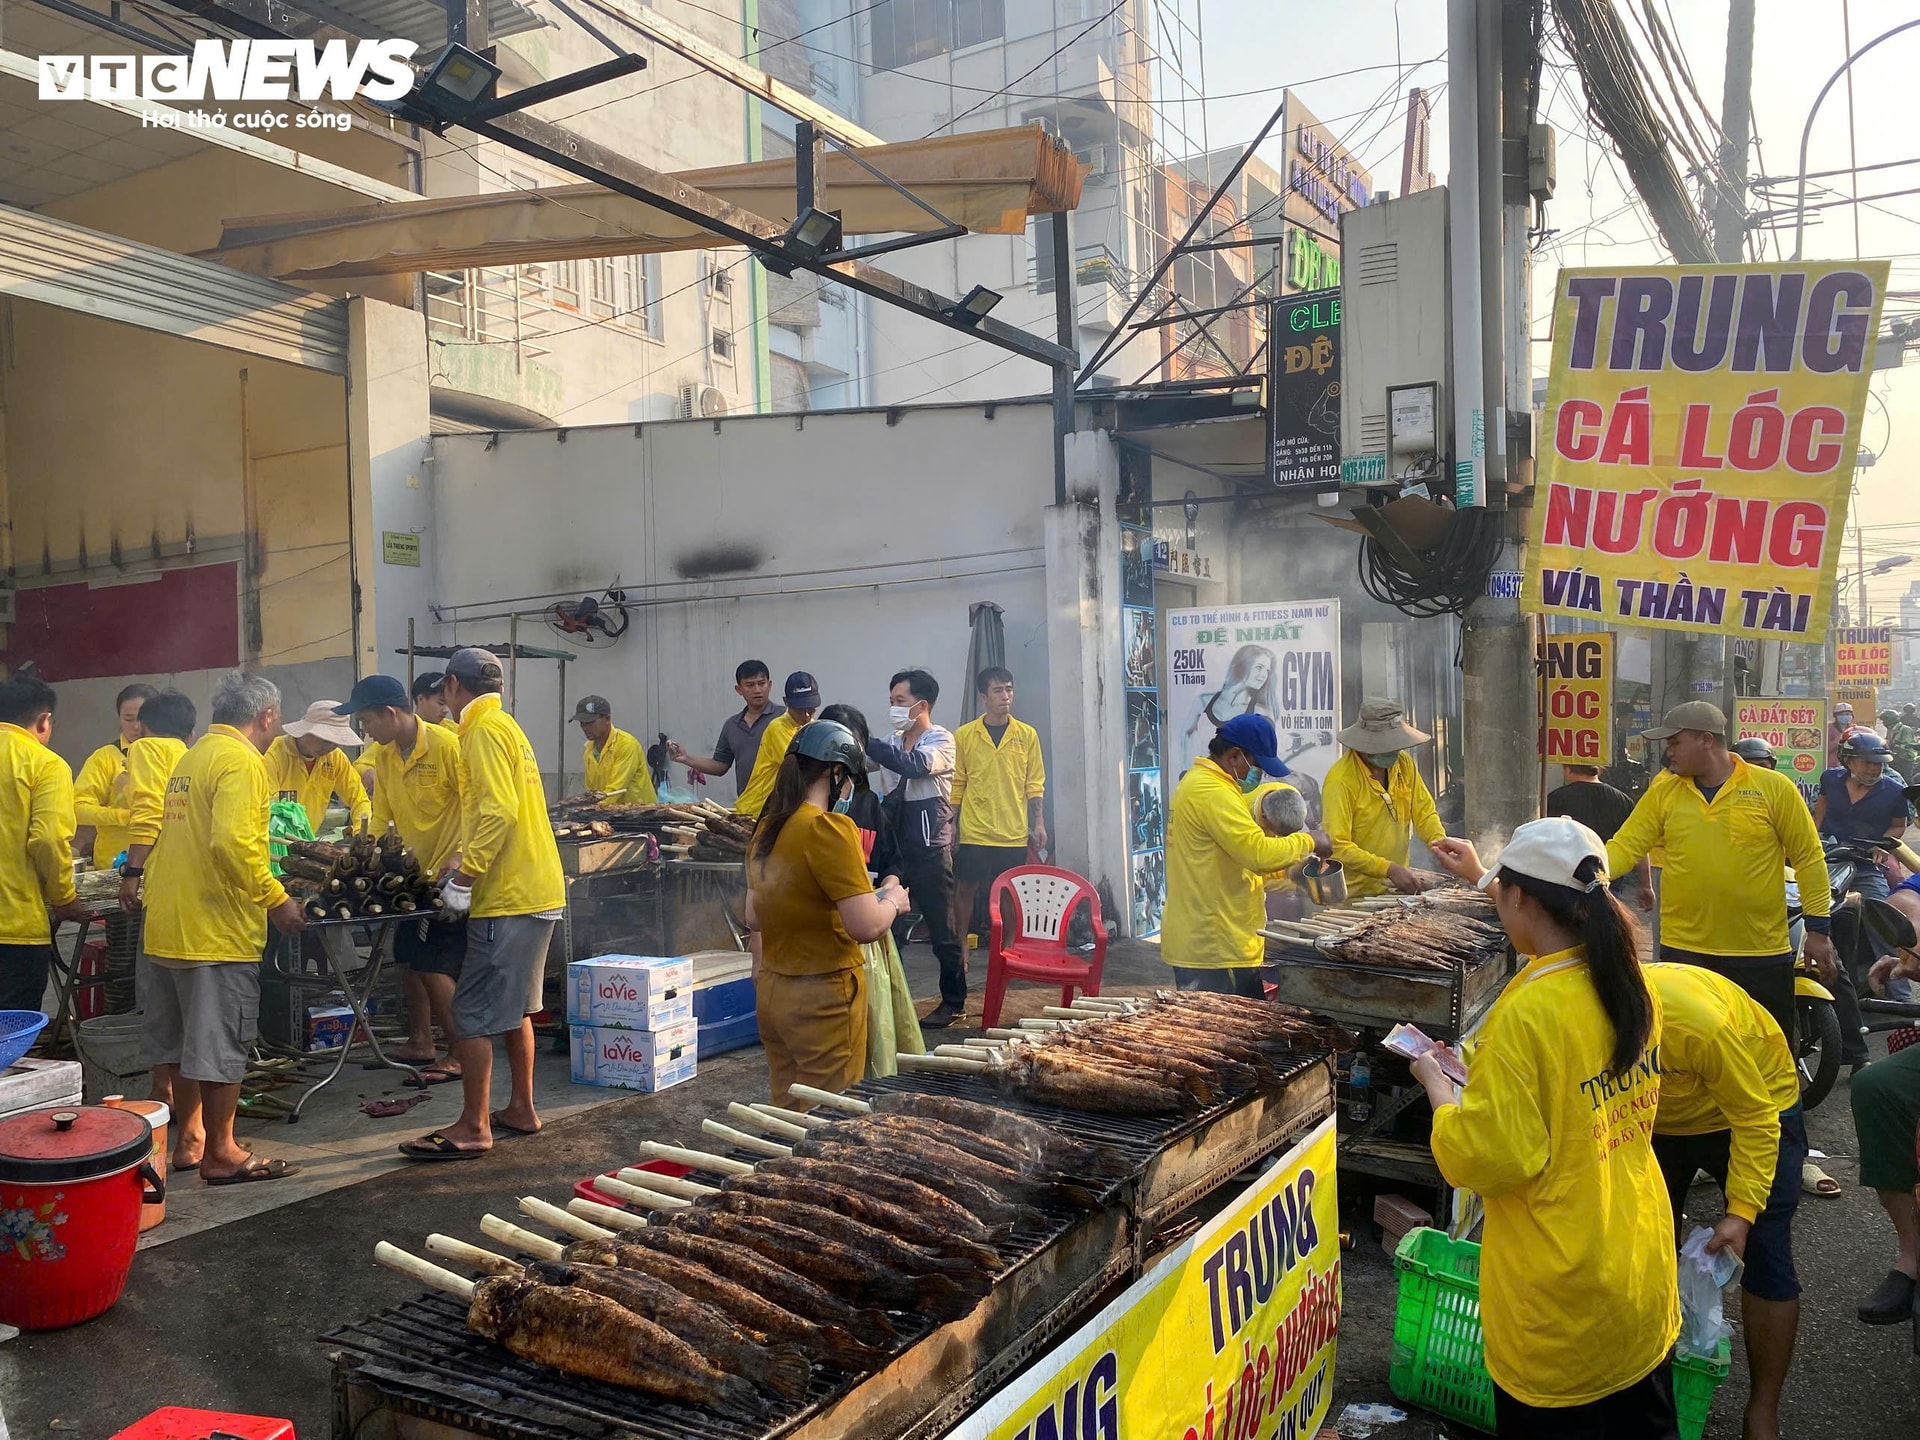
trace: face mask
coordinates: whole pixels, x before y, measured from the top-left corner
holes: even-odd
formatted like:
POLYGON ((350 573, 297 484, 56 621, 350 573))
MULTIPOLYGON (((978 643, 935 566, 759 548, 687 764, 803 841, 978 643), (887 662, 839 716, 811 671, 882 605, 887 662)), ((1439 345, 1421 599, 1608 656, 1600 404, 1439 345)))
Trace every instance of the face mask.
MULTIPOLYGON (((841 814, 849 814, 854 788, 850 777, 845 783, 845 793, 834 799, 831 807, 834 813, 841 814)), ((838 788, 836 784, 834 793, 838 794, 838 788)))
POLYGON ((1251 794, 1255 791, 1264 783, 1266 778, 1263 771, 1257 765, 1251 767, 1247 773, 1240 781, 1240 787, 1243 793, 1251 794))
POLYGON ((903 732, 910 722, 910 707, 896 705, 889 708, 889 718, 892 730, 897 734, 903 732))
POLYGON ((1370 764, 1381 769, 1390 769, 1395 763, 1402 752, 1398 751, 1385 752, 1387 753, 1370 754, 1366 757, 1370 764))

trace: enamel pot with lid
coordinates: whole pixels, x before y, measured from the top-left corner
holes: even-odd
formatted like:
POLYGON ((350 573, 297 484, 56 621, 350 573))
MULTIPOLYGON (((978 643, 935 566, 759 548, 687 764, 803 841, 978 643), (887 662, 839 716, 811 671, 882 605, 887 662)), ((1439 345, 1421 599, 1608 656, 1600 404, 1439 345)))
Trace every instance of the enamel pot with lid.
POLYGON ((151 1162, 152 1130, 146 1118, 135 1111, 96 1106, 55 1106, 0 1118, 0 1322, 30 1331, 78 1324, 107 1310, 120 1298, 131 1267, 144 1203, 162 1199, 165 1183, 151 1162))

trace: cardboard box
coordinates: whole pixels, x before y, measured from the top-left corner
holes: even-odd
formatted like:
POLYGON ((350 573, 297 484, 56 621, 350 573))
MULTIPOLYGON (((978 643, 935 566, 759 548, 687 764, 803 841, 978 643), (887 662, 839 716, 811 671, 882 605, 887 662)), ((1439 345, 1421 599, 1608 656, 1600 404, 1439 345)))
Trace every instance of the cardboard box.
POLYGON ((691 960, 683 957, 654 957, 607 955, 568 964, 567 1017, 569 1025, 647 1031, 669 1028, 692 1018, 693 969, 691 960))
POLYGON ((698 1027, 691 1017, 674 1025, 654 1030, 637 1030, 613 1027, 572 1026, 569 1033, 572 1080, 577 1084, 655 1092, 692 1078, 697 1071, 698 1027))
POLYGON ((305 1049, 311 1051, 335 1050, 347 1046, 354 1028, 354 1013, 346 1004, 307 1006, 305 1049))

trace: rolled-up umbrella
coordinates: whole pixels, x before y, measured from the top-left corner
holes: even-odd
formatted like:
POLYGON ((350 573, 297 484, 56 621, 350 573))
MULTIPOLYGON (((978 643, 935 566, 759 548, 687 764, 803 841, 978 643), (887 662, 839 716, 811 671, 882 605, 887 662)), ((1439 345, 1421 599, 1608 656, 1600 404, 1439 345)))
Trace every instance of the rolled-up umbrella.
POLYGON ((1006 651, 1002 607, 991 601, 972 602, 969 608, 970 640, 965 685, 967 692, 963 706, 964 720, 976 718, 981 712, 980 698, 977 692, 976 678, 981 670, 992 667, 1005 667, 1006 651))

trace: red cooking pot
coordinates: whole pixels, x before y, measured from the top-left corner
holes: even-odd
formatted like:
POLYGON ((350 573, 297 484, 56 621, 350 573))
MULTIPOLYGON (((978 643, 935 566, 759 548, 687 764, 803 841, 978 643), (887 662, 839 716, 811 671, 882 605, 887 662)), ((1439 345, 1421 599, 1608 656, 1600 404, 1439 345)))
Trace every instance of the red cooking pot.
POLYGON ((95 1106, 30 1110, 0 1120, 0 1322, 26 1330, 54 1329, 79 1323, 106 1311, 120 1298, 130 1270, 138 1234, 142 1204, 164 1198, 164 1182, 151 1163, 151 1126, 139 1112, 95 1106))

